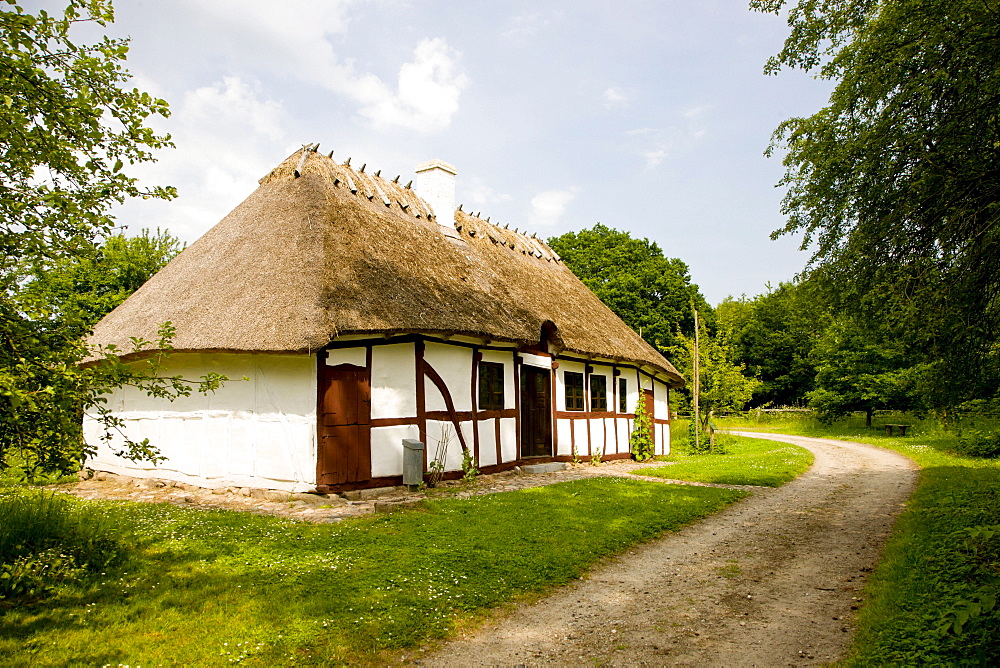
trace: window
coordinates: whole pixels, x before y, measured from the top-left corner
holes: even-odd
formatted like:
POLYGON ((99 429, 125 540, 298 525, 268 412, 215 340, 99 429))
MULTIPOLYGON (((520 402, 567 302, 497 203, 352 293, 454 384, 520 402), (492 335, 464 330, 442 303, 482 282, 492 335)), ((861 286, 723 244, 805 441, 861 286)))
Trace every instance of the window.
POLYGON ((627 380, 624 378, 619 378, 619 413, 627 413, 627 380))
POLYGON ((499 363, 479 362, 479 410, 504 410, 504 365, 499 363))
POLYGON ((590 375, 590 382, 591 411, 607 411, 607 387, 606 376, 602 375, 590 375))
POLYGON ((581 411, 585 410, 584 401, 584 375, 580 373, 566 371, 564 375, 566 411, 581 411))

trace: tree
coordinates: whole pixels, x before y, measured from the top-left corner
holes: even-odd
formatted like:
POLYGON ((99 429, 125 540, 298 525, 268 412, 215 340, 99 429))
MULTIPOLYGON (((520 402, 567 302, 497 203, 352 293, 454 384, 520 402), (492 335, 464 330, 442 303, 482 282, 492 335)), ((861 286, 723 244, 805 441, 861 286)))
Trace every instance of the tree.
MULTIPOLYGON (((729 339, 729 332, 722 327, 724 321, 720 321, 720 328, 713 336, 704 323, 700 323, 699 350, 700 383, 699 408, 703 430, 707 427, 712 413, 742 411, 761 382, 746 375, 744 365, 734 361, 735 354, 729 339)), ((681 373, 687 378, 692 379, 693 359, 695 348, 695 337, 678 334, 678 343, 669 351, 670 358, 681 373)), ((690 385, 680 392, 690 392, 690 385)), ((691 397, 685 394, 685 398, 691 402, 691 397)))
POLYGON ((851 318, 841 317, 830 324, 818 341, 812 355, 816 368, 815 389, 808 393, 809 406, 814 409, 822 421, 829 422, 856 411, 863 411, 866 416, 866 425, 870 428, 874 411, 880 409, 906 410, 924 407, 924 399, 930 395, 926 381, 932 370, 928 365, 914 361, 914 356, 902 342, 879 336, 869 328, 860 327, 851 318))
MULTIPOLYGON (((136 341, 132 350, 90 351, 77 334, 86 326, 47 306, 24 289, 25 275, 38 280, 64 263, 94 258, 100 241, 113 233, 114 223, 108 208, 133 196, 171 198, 172 188, 141 188, 124 166, 153 160, 151 151, 169 145, 169 137, 155 134, 145 123, 151 115, 168 115, 167 103, 136 89, 124 90, 131 75, 122 66, 128 50, 128 41, 104 38, 92 45, 79 45, 69 35, 75 23, 90 22, 103 26, 113 20, 112 5, 105 0, 68 0, 68 6, 58 17, 45 12, 27 13, 12 0, 0 0, 0 67, 0 383, 0 469, 16 466, 27 475, 74 470, 89 452, 81 437, 81 412, 91 411, 112 431, 118 424, 105 408, 103 394, 122 384, 136 384, 155 396, 172 397, 192 391, 183 379, 158 377, 160 353, 133 365, 123 363, 115 353, 137 353, 148 347, 169 351, 172 328, 166 322, 157 342, 136 341)), ((128 442, 121 454, 136 459, 156 458, 155 449, 145 442, 128 442)), ((203 377, 200 390, 218 386, 220 376, 203 377)))
POLYGON ((51 313, 63 330, 76 336, 84 336, 95 323, 121 303, 184 248, 179 239, 158 228, 155 235, 144 228, 140 236, 132 237, 116 234, 105 239, 91 255, 56 258, 43 268, 36 266, 18 297, 27 310, 51 313))
POLYGON ((788 406, 805 404, 807 392, 812 390, 816 371, 810 356, 817 341, 829 321, 829 312, 806 283, 782 283, 775 289, 768 287, 768 291, 751 299, 726 299, 715 309, 720 330, 728 331, 728 338, 733 348, 734 360, 743 365, 747 375, 757 378, 761 381, 750 403, 754 406, 788 406))
MULTIPOLYGON (((863 327, 895 326, 894 336, 923 352, 924 361, 947 371, 936 379, 941 399, 952 403, 996 391, 1000 298, 1000 5, 984 0, 799 0, 788 12, 789 35, 782 50, 765 67, 769 74, 786 67, 812 71, 837 83, 828 105, 810 117, 788 119, 777 128, 770 152, 786 148, 783 210, 789 221, 774 234, 803 233, 803 247, 814 247, 810 270, 835 306, 852 314, 863 327)), ((752 9, 778 13, 787 0, 751 0, 752 9)))
POLYGON ((592 228, 548 239, 548 244, 558 253, 569 268, 617 315, 648 342, 663 349, 672 347, 677 341, 676 331, 693 332, 692 301, 700 311, 712 313, 696 285, 691 283, 688 267, 681 260, 665 257, 657 244, 646 239, 633 239, 629 233, 611 229, 599 223, 592 228))

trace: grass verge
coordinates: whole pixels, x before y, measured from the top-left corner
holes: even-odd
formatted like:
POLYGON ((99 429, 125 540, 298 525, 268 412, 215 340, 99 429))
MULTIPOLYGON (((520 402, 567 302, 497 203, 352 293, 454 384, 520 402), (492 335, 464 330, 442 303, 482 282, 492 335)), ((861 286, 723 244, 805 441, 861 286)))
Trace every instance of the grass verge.
POLYGON ((725 426, 858 441, 894 450, 914 459, 921 467, 918 485, 887 544, 883 560, 872 574, 865 590, 865 604, 858 617, 858 630, 845 665, 1000 665, 1000 606, 996 606, 1000 590, 1000 460, 956 456, 959 437, 927 420, 897 415, 878 421, 873 429, 866 429, 861 418, 856 417, 828 426, 809 418, 770 418, 763 424, 734 419, 724 421, 725 426), (914 424, 912 436, 891 438, 880 433, 879 422, 914 424))
POLYGON ((297 523, 279 518, 220 511, 201 511, 170 506, 105 502, 98 504, 143 539, 129 564, 86 587, 65 590, 43 603, 0 612, 0 654, 8 665, 126 664, 249 665, 334 665, 375 661, 390 650, 412 655, 423 642, 445 636, 457 624, 511 601, 574 580, 600 559, 715 512, 745 495, 735 490, 676 486, 608 478, 595 478, 475 498, 431 500, 422 509, 326 525, 297 523))
POLYGON ((797 446, 767 440, 723 435, 717 435, 717 442, 726 454, 693 454, 679 448, 667 457, 669 465, 640 469, 634 473, 678 480, 711 483, 776 487, 795 478, 811 466, 814 458, 811 452, 797 446))

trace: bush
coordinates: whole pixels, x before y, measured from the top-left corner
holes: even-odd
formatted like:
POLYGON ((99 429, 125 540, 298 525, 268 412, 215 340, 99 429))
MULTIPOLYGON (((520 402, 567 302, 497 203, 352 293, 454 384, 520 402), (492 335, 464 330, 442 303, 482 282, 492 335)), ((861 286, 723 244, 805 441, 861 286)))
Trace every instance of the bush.
POLYGON ((9 604, 37 599, 48 595, 61 584, 79 579, 90 573, 96 573, 121 563, 128 552, 129 538, 122 530, 112 525, 107 516, 95 508, 51 492, 33 491, 16 491, 0 497, 0 601, 9 604))
POLYGON ((1000 457, 1000 432, 971 430, 961 436, 954 447, 955 453, 967 457, 980 458, 995 458, 1000 457))

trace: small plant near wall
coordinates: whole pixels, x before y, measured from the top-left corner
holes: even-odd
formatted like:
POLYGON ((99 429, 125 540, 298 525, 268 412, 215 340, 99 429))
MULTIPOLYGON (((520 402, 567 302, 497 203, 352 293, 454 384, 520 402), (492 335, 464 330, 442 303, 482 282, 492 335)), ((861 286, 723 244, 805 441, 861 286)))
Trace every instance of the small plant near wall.
POLYGON ((597 467, 595 466, 600 466, 602 462, 603 452, 595 452, 591 456, 591 465, 597 467))
POLYGON ((428 465, 428 470, 429 474, 427 482, 429 487, 435 487, 443 478, 448 448, 451 440, 451 425, 447 424, 442 426, 440 437, 437 443, 434 458, 428 465))
POLYGON ((465 450, 463 454, 462 468, 463 472, 463 482, 470 482, 475 479, 479 472, 475 458, 472 452, 465 450))
POLYGON ((652 423, 646 410, 644 393, 640 392, 635 411, 635 418, 632 432, 630 436, 630 449, 636 461, 646 461, 652 458, 654 451, 654 445, 652 437, 652 423))

